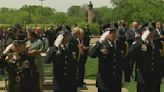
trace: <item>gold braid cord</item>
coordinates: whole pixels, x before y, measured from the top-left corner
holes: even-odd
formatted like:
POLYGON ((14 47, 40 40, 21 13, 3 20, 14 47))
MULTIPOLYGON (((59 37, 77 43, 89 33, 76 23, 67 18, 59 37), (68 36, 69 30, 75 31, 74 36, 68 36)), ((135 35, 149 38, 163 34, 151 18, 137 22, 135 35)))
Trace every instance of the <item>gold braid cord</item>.
POLYGON ((125 51, 125 56, 129 55, 128 54, 128 48, 129 50, 128 42, 124 42, 125 44, 125 48, 126 46, 125 51))

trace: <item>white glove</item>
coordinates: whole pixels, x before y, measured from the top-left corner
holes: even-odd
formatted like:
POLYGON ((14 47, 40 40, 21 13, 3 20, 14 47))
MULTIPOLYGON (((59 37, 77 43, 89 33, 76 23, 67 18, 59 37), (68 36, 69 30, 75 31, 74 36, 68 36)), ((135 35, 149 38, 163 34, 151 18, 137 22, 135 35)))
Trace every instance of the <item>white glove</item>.
POLYGON ((141 36, 137 33, 135 33, 135 38, 136 38, 141 36))
POLYGON ((148 29, 142 34, 141 39, 145 42, 150 32, 148 29))
POLYGON ((103 40, 104 41, 109 34, 109 31, 105 31, 107 32, 104 32, 101 36, 99 40, 99 41, 101 44, 103 40))
POLYGON ((8 54, 8 53, 11 49, 13 45, 14 44, 10 44, 10 46, 9 44, 3 52, 3 54, 8 54))
POLYGON ((62 34, 59 34, 54 43, 55 46, 58 47, 59 47, 59 46, 61 43, 64 37, 62 34))

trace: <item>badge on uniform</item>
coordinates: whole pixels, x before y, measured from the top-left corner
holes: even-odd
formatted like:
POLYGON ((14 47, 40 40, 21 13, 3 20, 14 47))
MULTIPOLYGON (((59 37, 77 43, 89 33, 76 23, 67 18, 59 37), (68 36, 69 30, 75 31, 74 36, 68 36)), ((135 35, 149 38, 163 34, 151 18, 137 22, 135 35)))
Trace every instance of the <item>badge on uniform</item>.
POLYGON ((60 55, 61 53, 61 51, 59 50, 57 50, 56 55, 60 55))
POLYGON ((112 46, 113 48, 113 44, 111 43, 109 43, 111 48, 112 46))
POLYGON ((108 54, 109 50, 104 46, 104 47, 100 49, 100 52, 103 54, 108 54))
POLYGON ((147 46, 144 44, 142 44, 141 49, 141 51, 147 51, 147 46))
POLYGON ((76 52, 72 52, 73 58, 76 59, 76 52))

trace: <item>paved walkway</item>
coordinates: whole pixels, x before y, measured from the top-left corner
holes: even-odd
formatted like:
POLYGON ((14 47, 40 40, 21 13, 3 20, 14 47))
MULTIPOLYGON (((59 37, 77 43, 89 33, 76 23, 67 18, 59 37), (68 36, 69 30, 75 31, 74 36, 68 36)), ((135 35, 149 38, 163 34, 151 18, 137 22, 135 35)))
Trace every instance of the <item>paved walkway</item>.
MULTIPOLYGON (((86 79, 85 81, 87 85, 87 86, 81 89, 78 89, 78 92, 97 92, 97 88, 95 86, 96 81, 94 80, 90 80, 86 79)), ((0 92, 5 92, 4 88, 5 90, 5 82, 4 81, 0 81, 0 92)), ((44 84, 46 86, 51 86, 52 84, 52 80, 46 80, 44 84)), ((49 90, 45 89, 44 92, 54 92, 50 89, 47 89, 49 90)), ((125 88, 122 88, 122 92, 127 92, 129 91, 125 88)))

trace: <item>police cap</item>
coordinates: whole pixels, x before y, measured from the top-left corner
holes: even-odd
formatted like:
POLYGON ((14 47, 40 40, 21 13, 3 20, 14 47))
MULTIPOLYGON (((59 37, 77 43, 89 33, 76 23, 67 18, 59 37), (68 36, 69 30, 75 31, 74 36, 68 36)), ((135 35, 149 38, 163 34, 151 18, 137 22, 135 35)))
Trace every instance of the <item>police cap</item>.
POLYGON ((25 44, 27 42, 24 40, 15 40, 14 39, 13 44, 25 44))
POLYGON ((115 29, 117 28, 106 28, 105 31, 109 31, 110 33, 118 31, 115 29))

